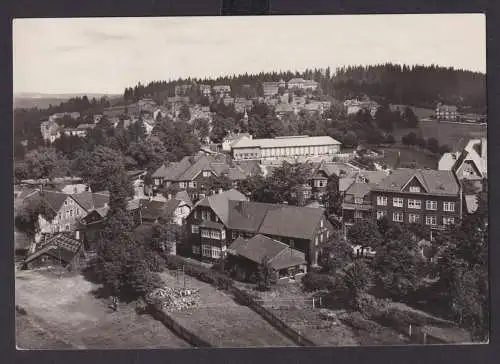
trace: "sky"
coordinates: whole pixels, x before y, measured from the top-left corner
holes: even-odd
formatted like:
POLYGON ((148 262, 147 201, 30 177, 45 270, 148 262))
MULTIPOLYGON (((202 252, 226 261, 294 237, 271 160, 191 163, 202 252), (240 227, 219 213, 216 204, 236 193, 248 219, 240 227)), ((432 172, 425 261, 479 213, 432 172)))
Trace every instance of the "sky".
POLYGON ((256 73, 263 71, 298 70, 314 68, 377 64, 389 62, 401 64, 433 64, 486 72, 486 41, 485 18, 483 14, 438 14, 434 15, 337 15, 303 16, 217 17, 108 18, 14 19, 13 24, 13 69, 14 93, 28 92, 47 93, 123 93, 125 87, 157 80, 167 80, 190 76, 204 78, 227 74, 256 73))

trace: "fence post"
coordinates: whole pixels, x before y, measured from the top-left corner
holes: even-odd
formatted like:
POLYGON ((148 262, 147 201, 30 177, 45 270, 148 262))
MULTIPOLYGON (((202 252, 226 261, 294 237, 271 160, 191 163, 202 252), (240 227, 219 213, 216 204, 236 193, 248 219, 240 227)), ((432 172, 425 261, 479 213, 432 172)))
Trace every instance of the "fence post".
POLYGON ((319 299, 319 306, 322 307, 322 296, 320 296, 319 299))
POLYGON ((424 330, 423 337, 423 343, 425 346, 427 339, 427 334, 424 330))
POLYGON ((412 336, 412 328, 411 324, 409 324, 408 335, 411 339, 412 336))
POLYGON ((313 310, 315 307, 315 299, 313 296, 312 301, 313 310))

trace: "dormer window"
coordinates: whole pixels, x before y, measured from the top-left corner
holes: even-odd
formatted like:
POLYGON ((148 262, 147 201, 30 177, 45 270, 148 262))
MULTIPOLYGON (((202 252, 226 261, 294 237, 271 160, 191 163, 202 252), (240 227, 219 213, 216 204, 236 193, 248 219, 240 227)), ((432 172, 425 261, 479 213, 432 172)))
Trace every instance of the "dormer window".
POLYGON ((203 177, 210 177, 212 173, 210 172, 212 171, 203 171, 203 177))

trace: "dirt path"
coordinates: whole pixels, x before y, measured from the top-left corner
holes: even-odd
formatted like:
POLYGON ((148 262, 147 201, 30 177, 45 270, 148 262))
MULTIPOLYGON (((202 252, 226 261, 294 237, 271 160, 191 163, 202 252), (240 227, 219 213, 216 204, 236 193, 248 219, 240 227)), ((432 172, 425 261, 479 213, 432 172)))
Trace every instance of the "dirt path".
POLYGON ((53 277, 33 271, 16 272, 16 304, 22 307, 28 312, 28 316, 37 327, 25 320, 19 321, 17 336, 19 342, 18 346, 25 348, 34 348, 41 345, 36 342, 36 332, 45 331, 64 339, 76 348, 83 349, 128 349, 151 348, 170 348, 191 347, 188 343, 179 338, 158 322, 148 315, 137 316, 133 305, 124 305, 116 312, 110 312, 105 301, 96 298, 90 293, 98 287, 84 280, 81 276, 77 276, 61 278, 53 277))

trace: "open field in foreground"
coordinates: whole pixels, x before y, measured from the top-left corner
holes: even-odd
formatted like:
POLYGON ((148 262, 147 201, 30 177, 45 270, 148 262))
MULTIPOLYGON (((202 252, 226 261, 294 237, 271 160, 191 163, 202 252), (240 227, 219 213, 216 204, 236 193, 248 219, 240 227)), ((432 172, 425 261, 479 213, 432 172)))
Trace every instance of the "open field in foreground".
POLYGON ((54 342, 46 343, 52 347, 56 345, 69 345, 59 343, 57 338, 64 338, 64 342, 70 343, 76 349, 129 349, 152 348, 183 348, 191 346, 175 335, 159 322, 148 315, 136 315, 134 304, 126 305, 122 304, 117 312, 112 312, 107 306, 107 302, 94 297, 92 293, 98 287, 78 275, 60 278, 35 271, 18 271, 16 275, 16 304, 23 308, 27 311, 29 319, 36 323, 36 328, 25 318, 18 319, 16 336, 18 341, 17 347, 28 349, 44 347, 45 342, 39 339, 38 333, 45 332, 47 336, 52 337, 54 342))
MULTIPOLYGON (((171 316, 184 327, 215 346, 224 347, 258 347, 281 346, 296 346, 293 342, 279 332, 260 316, 249 308, 238 304, 227 294, 206 283, 200 281, 190 276, 186 276, 186 288, 199 290, 200 304, 194 308, 172 312, 171 316)), ((160 275, 168 287, 181 287, 185 284, 182 277, 177 278, 168 272, 164 272, 160 275)))

